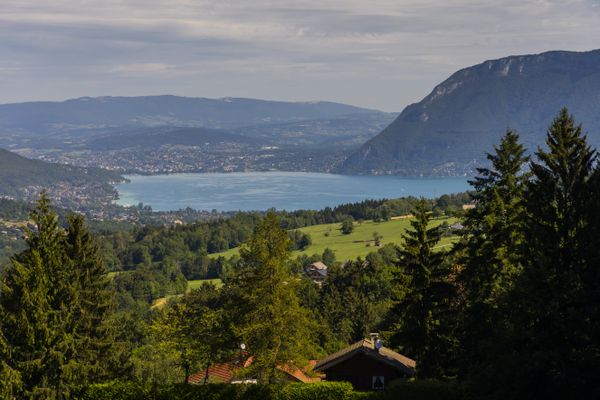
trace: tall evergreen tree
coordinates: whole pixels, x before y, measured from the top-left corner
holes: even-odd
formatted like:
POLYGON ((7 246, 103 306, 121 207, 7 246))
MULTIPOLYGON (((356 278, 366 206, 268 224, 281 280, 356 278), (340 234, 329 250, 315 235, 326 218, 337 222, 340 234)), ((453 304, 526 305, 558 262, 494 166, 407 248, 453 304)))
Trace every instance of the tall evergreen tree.
POLYGON ((111 353, 112 339, 106 324, 111 307, 112 296, 104 267, 93 239, 85 227, 82 217, 70 217, 68 232, 58 226, 58 217, 52 209, 48 197, 43 193, 31 216, 36 228, 26 231, 26 241, 28 249, 13 257, 11 265, 2 278, 2 286, 0 292, 0 352, 8 353, 2 371, 13 371, 21 380, 20 391, 14 395, 25 398, 63 399, 71 397, 74 387, 110 376, 109 370, 114 366, 104 362, 111 353))
POLYGON ((68 219, 68 225, 65 245, 67 256, 72 262, 76 298, 72 305, 74 314, 72 330, 77 351, 76 357, 80 366, 77 372, 81 382, 95 382, 113 376, 118 371, 118 367, 113 360, 115 356, 114 330, 109 319, 114 310, 114 292, 111 287, 108 272, 100 255, 97 243, 85 225, 84 217, 77 215, 71 215, 68 219))
MULTIPOLYGON (((3 400, 7 400, 14 399, 17 393, 20 392, 22 381, 19 373, 9 365, 12 356, 8 345, 2 335, 2 326, 0 322, 0 399, 3 400)), ((0 321, 1 321, 3 317, 0 313, 0 321)))
POLYGON ((392 327, 393 334, 390 338, 393 346, 398 348, 407 355, 416 359, 419 377, 438 377, 449 373, 451 355, 457 345, 453 335, 454 324, 451 317, 451 302, 454 297, 454 289, 449 280, 450 270, 445 262, 445 253, 434 250, 441 238, 441 230, 437 227, 429 227, 430 217, 426 207, 426 201, 422 198, 417 205, 411 224, 412 228, 404 236, 404 246, 400 252, 400 267, 397 273, 396 281, 401 287, 397 289, 404 297, 398 298, 390 316, 395 323, 392 327))
POLYGON ((280 222, 274 213, 268 213, 261 223, 257 226, 254 233, 240 251, 242 263, 233 276, 226 280, 225 290, 231 301, 228 306, 233 330, 237 336, 247 347, 248 352, 254 357, 252 366, 248 371, 254 373, 261 382, 271 382, 277 378, 277 367, 288 364, 301 363, 312 345, 309 340, 307 312, 301 307, 295 288, 297 281, 291 274, 286 264, 289 254, 289 236, 280 226, 280 222))
POLYGON ((2 316, 2 332, 11 351, 8 361, 9 366, 20 373, 23 385, 18 396, 39 398, 58 399, 64 398, 69 392, 69 384, 72 380, 76 367, 72 357, 74 346, 73 336, 68 332, 68 325, 72 323, 72 310, 69 305, 73 297, 73 287, 65 284, 68 280, 69 260, 64 253, 64 235, 59 228, 56 214, 52 211, 48 197, 43 193, 36 208, 30 215, 37 229, 27 231, 26 242, 30 248, 12 258, 12 263, 3 277, 0 295, 0 308, 2 316))
POLYGON ((470 183, 476 191, 471 195, 477 207, 467 213, 464 224, 465 228, 462 241, 455 247, 461 266, 459 281, 463 296, 463 318, 461 340, 467 362, 462 364, 478 368, 478 356, 484 352, 492 331, 502 317, 498 309, 499 299, 511 289, 522 268, 522 250, 524 235, 525 208, 523 202, 523 197, 528 176, 523 170, 528 158, 516 132, 508 130, 494 153, 486 155, 492 167, 478 169, 478 176, 470 183))
POLYGON ((596 239, 588 236, 590 229, 590 199, 598 198, 598 194, 594 194, 592 182, 595 151, 589 148, 582 130, 564 108, 549 127, 546 140, 547 150, 539 150, 536 154, 538 162, 531 162, 532 179, 527 184, 525 198, 526 213, 523 258, 523 271, 512 290, 503 302, 502 308, 507 317, 506 323, 500 326, 494 336, 495 346, 488 355, 489 369, 479 387, 492 390, 496 396, 504 398, 594 398, 600 396, 600 386, 597 375, 600 370, 600 353, 591 310, 586 291, 588 273, 597 274, 598 265, 590 262, 590 247, 596 239))
POLYGON ((525 271, 517 293, 522 305, 518 310, 516 322, 525 338, 522 351, 528 360, 516 382, 521 381, 537 395, 552 397, 574 395, 573 390, 598 390, 600 386, 594 377, 600 369, 600 357, 597 339, 590 336, 589 326, 590 322, 583 291, 586 269, 597 269, 599 265, 590 265, 586 257, 591 239, 588 235, 589 209, 592 196, 590 181, 596 152, 590 148, 580 126, 576 125, 573 117, 564 108, 549 128, 546 143, 548 151, 540 150, 536 153, 539 162, 531 162, 533 178, 528 187, 527 200, 527 251, 525 255, 525 271))

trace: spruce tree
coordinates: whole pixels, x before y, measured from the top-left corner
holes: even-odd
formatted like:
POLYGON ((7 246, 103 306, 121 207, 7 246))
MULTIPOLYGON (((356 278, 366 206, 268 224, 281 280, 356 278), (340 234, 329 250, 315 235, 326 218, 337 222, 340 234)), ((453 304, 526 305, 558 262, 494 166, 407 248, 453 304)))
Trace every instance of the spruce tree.
POLYGON ((96 382, 114 375, 113 369, 119 368, 111 361, 115 357, 114 336, 114 331, 110 321, 110 317, 114 309, 114 294, 108 276, 108 272, 101 257, 95 240, 85 225, 84 218, 80 215, 69 215, 68 220, 68 225, 65 245, 67 256, 71 260, 73 268, 72 273, 76 290, 77 298, 72 304, 74 316, 73 334, 77 351, 76 357, 80 366, 77 372, 81 382, 96 382))
POLYGON ((106 324, 111 307, 112 293, 109 289, 105 270, 93 239, 85 227, 82 217, 70 216, 68 232, 59 227, 57 214, 52 210, 48 197, 43 193, 38 204, 31 214, 35 228, 27 231, 25 240, 29 248, 13 257, 11 264, 2 278, 0 293, 0 353, 6 354, 0 373, 20 378, 16 397, 58 399, 70 398, 78 386, 107 377, 111 368, 105 361, 111 355, 112 337, 106 324))
POLYGON ((26 242, 29 248, 14 257, 2 280, 2 288, 0 292, 0 307, 2 318, 2 333, 11 352, 7 364, 21 375, 22 387, 17 396, 53 399, 61 399, 68 395, 75 368, 72 358, 74 347, 73 337, 68 331, 69 325, 73 322, 70 304, 74 292, 72 286, 68 284, 69 261, 64 252, 64 236, 58 225, 58 218, 51 208, 49 198, 43 193, 36 208, 30 215, 37 229, 27 231, 26 242))
MULTIPOLYGON (((2 335, 2 326, 0 322, 0 400, 7 400, 14 399, 18 392, 19 394, 22 383, 21 378, 19 373, 9 365, 11 358, 11 352, 6 341, 2 335)), ((3 315, 0 313, 0 321, 3 321, 3 315)))
POLYGON ((261 382, 270 383, 278 378, 278 367, 293 364, 301 364, 311 348, 307 312, 301 306, 295 288, 299 279, 292 276, 286 262, 289 257, 289 236, 280 226, 280 222, 274 213, 269 213, 256 228, 254 233, 240 250, 241 264, 233 276, 226 280, 225 290, 226 296, 231 299, 228 305, 228 310, 234 333, 246 345, 247 350, 253 357, 253 363, 248 372, 255 374, 261 382))
POLYGON ((425 200, 421 199, 416 206, 415 217, 411 222, 411 229, 404 236, 404 246, 400 252, 400 267, 397 273, 396 281, 401 287, 396 290, 403 294, 403 298, 397 298, 391 315, 395 322, 391 339, 392 344, 408 356, 416 359, 419 377, 437 377, 445 375, 450 367, 450 357, 456 345, 453 335, 454 324, 452 320, 450 307, 454 294, 453 286, 449 281, 450 270, 445 263, 445 253, 434 250, 441 238, 441 230, 437 227, 429 227, 430 218, 425 200))
POLYGON ((589 247, 596 239, 589 236, 590 207, 597 208, 598 204, 590 204, 589 200, 594 197, 591 182, 596 154, 589 146, 580 126, 576 125, 573 117, 564 108, 549 127, 546 143, 548 150, 539 150, 536 154, 538 161, 530 163, 533 177, 528 186, 526 199, 527 215, 525 266, 523 277, 515 294, 516 311, 515 316, 515 334, 524 338, 519 340, 520 357, 528 359, 517 371, 518 375, 513 381, 532 391, 532 395, 552 397, 571 396, 578 397, 575 393, 600 394, 596 372, 600 370, 600 356, 597 338, 590 329, 591 319, 585 294, 587 271, 597 271, 598 265, 589 264, 589 247))
POLYGON ((590 148, 580 126, 576 125, 573 117, 564 108, 548 128, 545 150, 540 149, 536 154, 537 160, 530 163, 532 176, 526 185, 522 258, 523 270, 512 288, 500 303, 500 308, 506 317, 494 332, 493 343, 485 357, 487 362, 482 369, 484 373, 474 377, 481 395, 493 394, 497 398, 547 398, 551 399, 574 398, 597 398, 600 392, 597 374, 600 369, 600 356, 594 311, 597 305, 589 303, 587 286, 588 273, 597 274, 598 265, 591 262, 590 248, 597 239, 588 235, 594 220, 590 216, 590 208, 598 208, 589 201, 599 198, 593 186, 595 151, 590 148))
POLYGON ((478 168, 478 175, 471 183, 475 191, 471 196, 477 207, 469 211, 465 217, 463 240, 455 247, 461 267, 459 281, 463 296, 462 331, 461 340, 466 359, 463 365, 478 368, 478 356, 486 351, 485 346, 494 344, 488 341, 490 334, 501 321, 502 316, 498 309, 499 302, 503 295, 510 291, 522 268, 522 249, 524 238, 524 228, 525 210, 523 198, 528 175, 523 170, 528 158, 516 132, 509 130, 501 140, 494 153, 486 155, 492 168, 478 168))

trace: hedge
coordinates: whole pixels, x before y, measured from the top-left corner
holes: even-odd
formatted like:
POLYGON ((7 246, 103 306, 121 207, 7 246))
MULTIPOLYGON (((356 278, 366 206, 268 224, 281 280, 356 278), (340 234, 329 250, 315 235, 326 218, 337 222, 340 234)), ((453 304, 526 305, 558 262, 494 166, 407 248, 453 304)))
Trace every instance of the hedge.
POLYGON ((307 384, 298 383, 269 385, 244 385, 222 384, 194 385, 166 385, 156 386, 132 382, 113 381, 113 382, 92 385, 83 390, 77 398, 79 400, 196 400, 318 400, 322 399, 335 400, 360 400, 365 399, 365 394, 354 391, 351 384, 343 382, 323 382, 307 384))
POLYGON ((389 385, 385 392, 360 392, 354 391, 350 383, 342 382, 294 383, 269 385, 241 384, 176 385, 155 385, 125 381, 116 381, 92 385, 84 389, 74 400, 324 400, 393 400, 397 399, 410 400, 459 400, 463 397, 458 387, 454 384, 431 380, 420 381, 394 382, 389 385))

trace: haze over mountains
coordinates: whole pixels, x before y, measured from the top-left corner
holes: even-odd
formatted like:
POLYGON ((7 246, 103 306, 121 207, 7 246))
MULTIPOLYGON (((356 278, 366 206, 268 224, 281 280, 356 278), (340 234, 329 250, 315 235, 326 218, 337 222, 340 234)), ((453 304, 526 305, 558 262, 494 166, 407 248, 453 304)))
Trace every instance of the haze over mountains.
POLYGON ((547 127, 562 107, 566 106, 588 133, 590 144, 600 146, 600 50, 586 52, 553 51, 536 55, 513 56, 489 61, 458 71, 439 85, 420 102, 407 106, 393 123, 347 158, 337 171, 343 173, 416 175, 420 174, 437 175, 470 174, 484 159, 484 152, 490 152, 508 127, 518 131, 526 147, 532 152, 543 143, 547 127))

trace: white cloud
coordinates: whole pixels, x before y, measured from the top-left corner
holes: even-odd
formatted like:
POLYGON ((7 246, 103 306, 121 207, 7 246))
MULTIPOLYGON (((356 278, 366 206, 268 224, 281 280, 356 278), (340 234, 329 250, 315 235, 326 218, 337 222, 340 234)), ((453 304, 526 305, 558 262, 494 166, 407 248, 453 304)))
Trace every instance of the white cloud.
POLYGON ((35 0, 1 0, 0 5, 0 60, 10 60, 13 64, 0 68, 1 102, 85 95, 167 93, 212 97, 241 96, 298 100, 327 99, 395 110, 426 95, 433 86, 459 68, 490 59, 512 54, 535 53, 553 49, 586 50, 594 48, 600 35, 598 0, 507 0, 503 1, 443 0, 161 0, 54 0, 50 2, 35 0))

